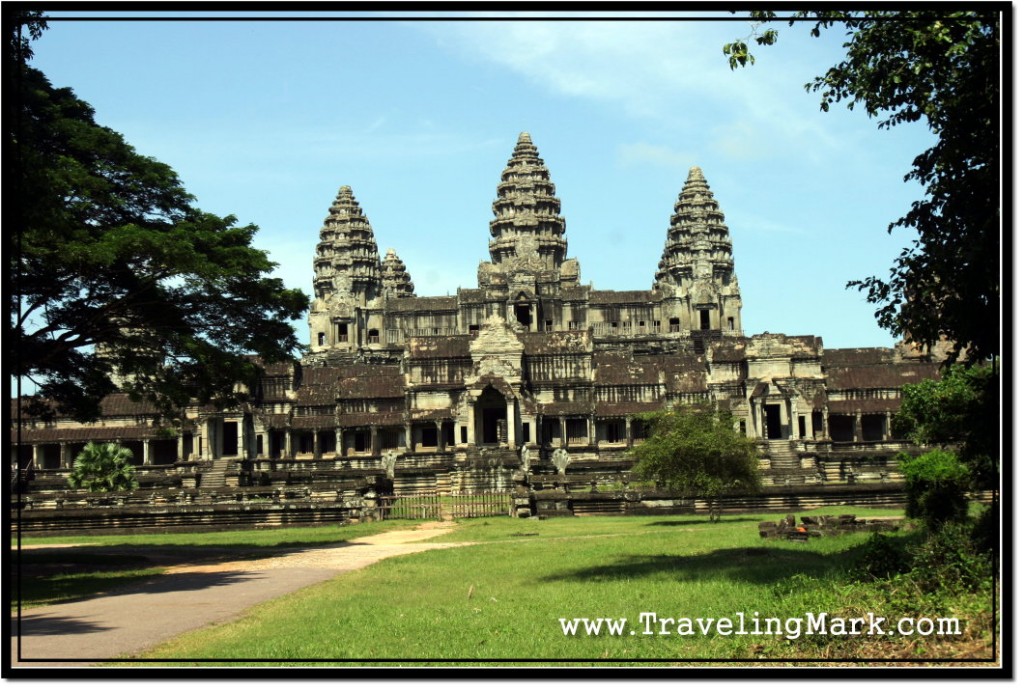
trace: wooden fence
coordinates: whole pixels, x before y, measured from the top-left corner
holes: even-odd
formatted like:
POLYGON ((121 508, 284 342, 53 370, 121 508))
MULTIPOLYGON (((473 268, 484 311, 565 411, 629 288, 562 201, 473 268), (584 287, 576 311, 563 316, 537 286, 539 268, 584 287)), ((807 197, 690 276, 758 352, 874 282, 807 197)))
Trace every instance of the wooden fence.
POLYGON ((464 518, 513 515, 512 497, 508 494, 490 494, 458 495, 418 494, 383 496, 378 497, 374 517, 378 520, 400 519, 433 520, 441 520, 447 518, 464 518))

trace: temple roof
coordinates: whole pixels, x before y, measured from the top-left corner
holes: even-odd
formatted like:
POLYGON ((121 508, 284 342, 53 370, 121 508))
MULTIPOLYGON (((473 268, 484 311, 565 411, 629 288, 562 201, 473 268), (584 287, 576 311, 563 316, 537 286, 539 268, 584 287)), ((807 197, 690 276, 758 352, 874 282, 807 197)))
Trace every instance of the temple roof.
POLYGON ((592 305, 607 304, 622 304, 649 303, 653 301, 656 297, 654 292, 649 290, 633 291, 612 291, 590 290, 590 302, 592 305))
POLYGON ((444 359, 467 358, 471 357, 470 348, 471 337, 467 335, 455 335, 453 336, 438 336, 416 337, 410 338, 407 344, 407 351, 409 359, 444 359))
POLYGON ((918 383, 926 379, 938 379, 940 375, 940 365, 933 363, 905 362, 901 363, 855 366, 831 367, 825 372, 829 391, 853 389, 900 389, 903 385, 918 383))

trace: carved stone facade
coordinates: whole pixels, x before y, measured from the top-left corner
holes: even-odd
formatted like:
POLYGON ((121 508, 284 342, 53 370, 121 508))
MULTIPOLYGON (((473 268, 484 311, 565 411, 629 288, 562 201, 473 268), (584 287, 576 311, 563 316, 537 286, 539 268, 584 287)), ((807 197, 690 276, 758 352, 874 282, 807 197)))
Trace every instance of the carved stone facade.
MULTIPOLYGON (((671 214, 663 253, 649 290, 607 291, 580 284, 580 262, 567 256, 566 224, 551 176, 528 133, 522 133, 499 180, 490 229, 489 259, 478 266, 478 285, 445 297, 417 297, 407 268, 392 249, 381 260, 371 224, 348 187, 341 187, 322 228, 314 259, 314 296, 309 315, 310 351, 301 362, 268 368, 250 403, 238 411, 193 410, 174 442, 150 440, 141 410, 134 419, 143 457, 210 464, 227 458, 227 477, 254 478, 267 472, 366 469, 392 477, 397 490, 462 491, 508 489, 516 471, 570 475, 579 470, 629 469, 627 450, 645 434, 637 416, 672 405, 709 401, 732 412, 742 432, 759 440, 768 484, 824 484, 899 480, 884 459, 907 444, 892 438, 891 417, 898 408, 901 385, 937 376, 937 366, 925 356, 902 348, 825 349, 820 337, 770 334, 743 336, 740 292, 726 220, 700 168, 691 168, 671 214)), ((31 422, 22 429, 21 459, 36 458, 39 467, 65 467, 86 428, 69 424, 48 428, 31 422)), ((130 425, 117 420, 118 440, 131 438, 130 425)), ((104 436, 95 424, 86 434, 104 436)))

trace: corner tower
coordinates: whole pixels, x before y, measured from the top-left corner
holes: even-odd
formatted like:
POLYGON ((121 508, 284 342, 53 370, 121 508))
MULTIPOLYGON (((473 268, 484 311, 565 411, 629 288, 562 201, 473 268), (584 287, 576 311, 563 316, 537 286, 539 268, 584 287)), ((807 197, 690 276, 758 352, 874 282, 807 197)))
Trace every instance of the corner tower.
POLYGON ((382 293, 381 261, 372 228, 349 187, 341 186, 322 227, 314 261, 314 295, 309 316, 311 349, 315 351, 335 346, 345 347, 358 342, 353 331, 359 328, 359 312, 382 293))
POLYGON ((719 332, 723 335, 742 335, 740 316, 741 304, 739 285, 735 274, 731 240, 722 212, 700 168, 692 167, 675 205, 662 257, 655 275, 654 287, 677 302, 680 320, 695 332, 719 332))

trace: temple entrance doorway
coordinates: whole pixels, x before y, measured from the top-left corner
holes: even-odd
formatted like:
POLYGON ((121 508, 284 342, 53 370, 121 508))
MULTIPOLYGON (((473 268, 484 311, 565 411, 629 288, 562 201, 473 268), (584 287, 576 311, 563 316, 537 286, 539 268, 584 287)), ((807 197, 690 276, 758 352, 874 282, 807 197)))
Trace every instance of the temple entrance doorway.
POLYGON ((507 439, 505 430, 506 424, 507 406, 505 398, 492 387, 488 386, 477 400, 476 407, 476 417, 480 425, 477 438, 482 445, 498 445, 507 439))
POLYGON ((765 407, 765 419, 766 437, 769 439, 782 439, 781 412, 781 406, 777 404, 767 404, 765 407))

